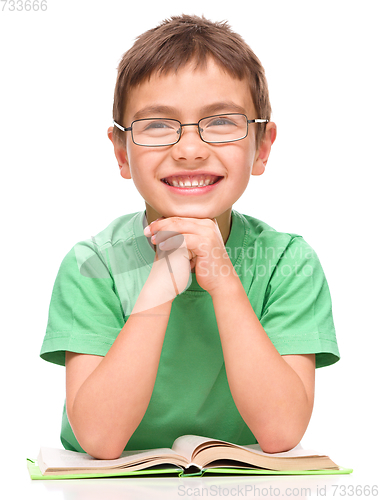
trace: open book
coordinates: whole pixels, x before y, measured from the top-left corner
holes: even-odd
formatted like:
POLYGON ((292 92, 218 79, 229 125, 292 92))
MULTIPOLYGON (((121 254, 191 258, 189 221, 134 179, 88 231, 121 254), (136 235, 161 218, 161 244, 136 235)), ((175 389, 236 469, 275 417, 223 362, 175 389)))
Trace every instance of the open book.
POLYGON ((37 461, 28 459, 28 467, 32 479, 54 479, 121 476, 148 474, 162 474, 175 473, 179 475, 202 475, 207 472, 218 473, 252 474, 339 474, 352 472, 352 470, 340 468, 328 457, 317 453, 313 451, 303 450, 300 445, 290 451, 276 454, 269 454, 262 451, 259 445, 240 446, 223 441, 192 435, 187 435, 177 438, 174 442, 172 448, 155 449, 140 451, 124 451, 120 458, 112 460, 102 460, 96 459, 84 453, 48 448, 41 448, 37 461))

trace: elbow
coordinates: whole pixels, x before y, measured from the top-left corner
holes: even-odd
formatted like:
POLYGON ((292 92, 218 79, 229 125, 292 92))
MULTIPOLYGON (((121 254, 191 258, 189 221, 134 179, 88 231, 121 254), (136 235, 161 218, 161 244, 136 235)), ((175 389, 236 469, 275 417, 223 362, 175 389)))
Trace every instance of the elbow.
POLYGON ((86 453, 93 457, 94 458, 100 460, 114 460, 120 458, 121 455, 123 450, 116 449, 104 447, 101 448, 93 447, 92 446, 86 449, 85 448, 86 453))
POLYGON ((82 449, 89 455, 96 459, 105 460, 113 460, 120 457, 129 440, 130 436, 124 438, 120 433, 113 435, 109 432, 105 432, 105 429, 100 430, 99 428, 88 425, 84 426, 74 425, 70 422, 71 427, 77 441, 82 449))
POLYGON ((262 450, 266 453, 281 453, 291 450, 299 444, 305 433, 308 425, 309 420, 305 421, 292 422, 287 419, 282 422, 273 422, 260 428, 249 427, 255 436, 262 450))
POLYGON ((88 420, 90 419, 83 419, 79 420, 73 412, 67 411, 68 419, 72 430, 81 448, 89 455, 96 459, 105 460, 113 460, 119 458, 124 450, 133 432, 125 432, 125 429, 114 429, 113 433, 110 428, 107 429, 104 425, 99 425, 88 420))
POLYGON ((264 442, 259 442, 259 444, 263 452, 270 454, 280 453, 285 452, 290 450, 299 444, 298 442, 291 443, 289 442, 278 440, 270 440, 272 441, 264 442))
POLYGON ((132 434, 123 435, 121 431, 113 433, 96 430, 92 432, 88 429, 84 432, 78 432, 77 434, 73 428, 73 431, 78 442, 82 449, 89 455, 96 459, 105 460, 113 460, 119 458, 123 452, 132 434))
POLYGON ((293 426, 293 428, 289 425, 284 425, 276 426, 272 425, 259 429, 255 429, 257 433, 255 434, 251 428, 252 431, 256 438, 263 452, 271 454, 286 452, 297 446, 300 442, 306 430, 305 426, 293 426))
POLYGON ((86 439, 77 439, 80 445, 85 452, 91 456, 96 459, 105 460, 113 460, 119 458, 124 450, 126 444, 118 442, 113 443, 108 440, 100 440, 88 438, 86 439))
POLYGON ((292 449, 298 445, 302 439, 303 433, 302 434, 288 435, 270 436, 272 437, 266 436, 261 439, 258 439, 258 442, 262 450, 266 453, 280 453, 288 451, 292 449))

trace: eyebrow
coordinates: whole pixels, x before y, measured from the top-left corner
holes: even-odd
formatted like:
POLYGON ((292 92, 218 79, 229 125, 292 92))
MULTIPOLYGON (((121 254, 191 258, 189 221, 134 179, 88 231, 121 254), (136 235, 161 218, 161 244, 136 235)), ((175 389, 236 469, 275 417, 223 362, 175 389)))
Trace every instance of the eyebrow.
MULTIPOLYGON (((137 120, 143 118, 151 118, 158 117, 157 115, 163 116, 168 118, 174 116, 178 116, 178 109, 170 106, 162 105, 151 105, 143 108, 137 111, 132 118, 132 121, 137 120)), ((216 102, 201 108, 202 117, 216 113, 224 113, 233 112, 246 114, 246 110, 242 107, 231 101, 222 101, 220 102, 216 102)))

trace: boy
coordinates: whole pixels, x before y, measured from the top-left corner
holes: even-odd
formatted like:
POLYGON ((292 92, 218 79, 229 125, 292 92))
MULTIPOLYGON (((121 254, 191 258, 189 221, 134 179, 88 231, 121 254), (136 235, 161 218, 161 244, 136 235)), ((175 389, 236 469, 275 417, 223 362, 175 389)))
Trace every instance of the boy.
POLYGON ((251 175, 263 174, 276 135, 263 68, 251 49, 225 24, 185 15, 168 20, 140 36, 120 62, 114 100, 114 126, 108 130, 123 179, 132 179, 146 203, 146 212, 122 216, 94 238, 77 244, 63 260, 53 291, 47 330, 40 356, 49 361, 66 365, 66 403, 63 416, 61 438, 66 449, 84 451, 103 460, 117 458, 124 449, 169 448, 176 437, 185 434, 203 435, 242 444, 258 442, 265 452, 281 452, 298 445, 307 427, 313 408, 315 367, 330 365, 339 359, 327 284, 318 259, 301 236, 277 232, 263 222, 232 210, 233 203, 243 194, 251 175))

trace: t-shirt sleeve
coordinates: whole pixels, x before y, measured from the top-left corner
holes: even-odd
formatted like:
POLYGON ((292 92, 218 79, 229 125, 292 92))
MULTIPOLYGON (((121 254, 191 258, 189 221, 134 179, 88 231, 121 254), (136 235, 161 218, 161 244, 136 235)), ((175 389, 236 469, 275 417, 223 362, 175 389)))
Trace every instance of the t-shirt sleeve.
POLYGON ((105 356, 125 323, 122 307, 115 289, 113 278, 109 272, 106 260, 106 253, 100 254, 95 252, 89 244, 83 243, 75 246, 65 257, 60 267, 53 289, 49 310, 48 323, 40 354, 42 359, 61 365, 65 365, 65 351, 105 356))
POLYGON ((278 351, 281 355, 292 354, 316 354, 316 367, 326 366, 334 363, 339 360, 340 356, 337 344, 332 312, 331 298, 326 278, 319 260, 312 248, 300 237, 293 237, 285 249, 274 268, 267 287, 260 321, 267 334, 278 351))

